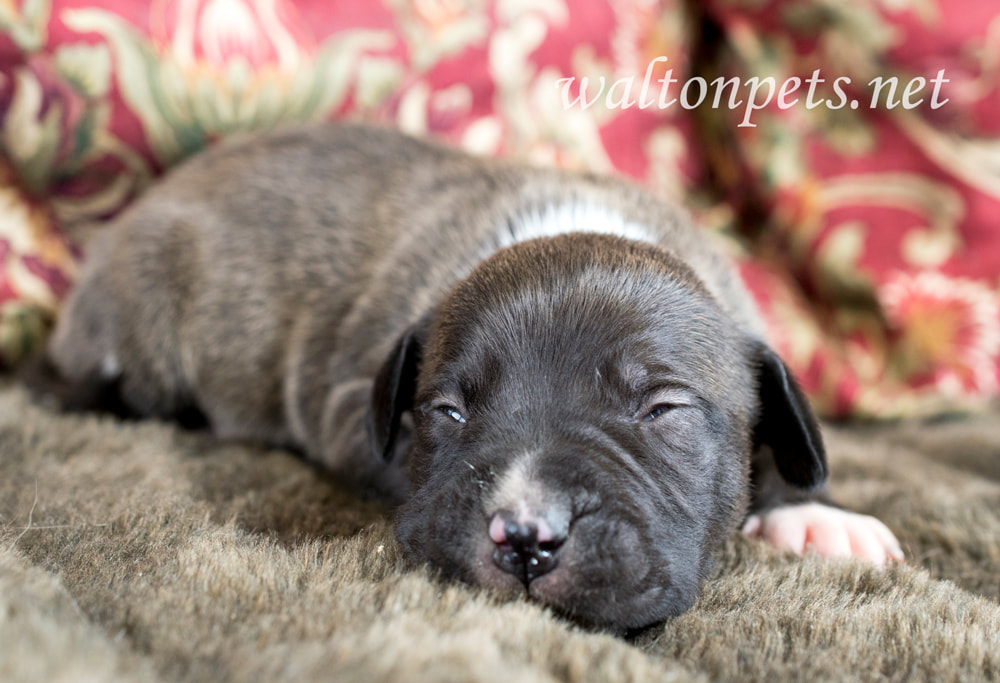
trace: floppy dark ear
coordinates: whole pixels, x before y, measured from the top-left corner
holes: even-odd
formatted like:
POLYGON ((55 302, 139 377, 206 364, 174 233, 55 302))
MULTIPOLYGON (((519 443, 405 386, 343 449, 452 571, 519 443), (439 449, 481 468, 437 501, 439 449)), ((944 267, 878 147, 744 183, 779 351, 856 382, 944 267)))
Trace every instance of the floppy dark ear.
POLYGON ((760 343, 758 373, 758 387, 760 410, 754 432, 754 447, 769 446, 773 453, 774 462, 782 478, 788 483, 800 488, 811 488, 821 485, 827 479, 827 466, 825 452, 817 421, 805 396, 786 365, 767 345, 760 343))
POLYGON ((369 439, 375 454, 387 461, 391 459, 400 424, 400 420, 404 412, 412 408, 418 370, 422 354, 422 344, 419 340, 416 325, 406 331, 399 339, 375 378, 371 404, 368 415, 369 439))

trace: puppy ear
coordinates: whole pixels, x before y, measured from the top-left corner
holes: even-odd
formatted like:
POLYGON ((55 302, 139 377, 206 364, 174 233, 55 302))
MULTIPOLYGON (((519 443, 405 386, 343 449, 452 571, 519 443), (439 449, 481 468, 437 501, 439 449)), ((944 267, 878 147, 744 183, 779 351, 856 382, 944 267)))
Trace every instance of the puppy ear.
POLYGON ((824 446, 817 422, 807 399, 786 365, 766 344, 760 343, 758 355, 758 390, 760 409, 754 431, 754 447, 756 452, 762 445, 770 447, 778 471, 783 479, 794 486, 805 489, 817 487, 827 479, 827 466, 824 446))
POLYGON ((375 454, 386 461, 391 460, 403 413, 412 408, 417 376, 422 355, 423 344, 418 337, 418 325, 414 325, 401 336, 383 364, 375 379, 367 423, 370 442, 375 454))

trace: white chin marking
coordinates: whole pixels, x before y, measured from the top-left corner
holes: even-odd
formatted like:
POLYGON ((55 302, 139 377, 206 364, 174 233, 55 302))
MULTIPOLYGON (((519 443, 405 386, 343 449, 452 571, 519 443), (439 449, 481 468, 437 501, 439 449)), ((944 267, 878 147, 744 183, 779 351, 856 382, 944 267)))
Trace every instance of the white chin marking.
POLYGON ((547 206, 539 211, 529 211, 518 214, 508 225, 502 227, 500 233, 500 247, 507 247, 517 243, 533 239, 580 232, 611 235, 647 243, 658 243, 661 239, 650 229, 644 225, 626 220, 616 211, 607 207, 595 204, 566 202, 568 203, 547 206))
POLYGON ((512 462, 500 479, 490 499, 488 513, 504 509, 513 511, 519 515, 527 513, 529 507, 540 505, 544 494, 539 484, 533 480, 533 469, 534 453, 525 453, 512 462))

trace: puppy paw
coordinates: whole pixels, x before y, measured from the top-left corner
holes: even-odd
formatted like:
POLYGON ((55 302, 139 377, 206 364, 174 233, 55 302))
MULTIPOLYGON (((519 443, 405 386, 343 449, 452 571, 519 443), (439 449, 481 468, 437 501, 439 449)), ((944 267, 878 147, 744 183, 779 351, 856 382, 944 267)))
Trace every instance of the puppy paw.
POLYGON ((823 557, 857 557, 866 559, 880 566, 891 560, 903 560, 903 553, 897 540, 891 531, 878 519, 817 503, 808 503, 781 507, 748 517, 741 531, 751 537, 761 538, 777 548, 790 550, 800 555, 811 549, 823 557))

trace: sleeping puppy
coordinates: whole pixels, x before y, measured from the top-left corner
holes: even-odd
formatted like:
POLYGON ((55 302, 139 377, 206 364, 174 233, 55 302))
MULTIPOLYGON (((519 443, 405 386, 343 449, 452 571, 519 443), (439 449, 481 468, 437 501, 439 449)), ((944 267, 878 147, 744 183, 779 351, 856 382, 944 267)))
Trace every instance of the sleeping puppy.
POLYGON ((176 169, 92 243, 85 267, 30 383, 72 409, 102 404, 142 416, 203 416, 218 437, 257 440, 299 449, 349 483, 374 487, 402 499, 395 530, 407 557, 470 583, 529 596, 572 618, 613 629, 641 628, 691 607, 720 540, 738 526, 779 546, 885 561, 902 557, 895 539, 879 521, 825 505, 827 468, 821 437, 809 405, 786 366, 765 343, 753 306, 734 273, 678 209, 623 181, 484 161, 382 129, 323 124, 222 145, 176 169))

